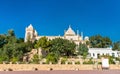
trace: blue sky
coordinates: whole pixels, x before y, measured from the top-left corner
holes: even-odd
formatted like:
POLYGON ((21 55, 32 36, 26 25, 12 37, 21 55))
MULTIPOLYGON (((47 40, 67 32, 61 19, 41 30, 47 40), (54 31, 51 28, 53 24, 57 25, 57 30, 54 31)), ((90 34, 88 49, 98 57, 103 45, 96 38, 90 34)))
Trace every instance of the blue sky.
POLYGON ((81 30, 86 36, 90 36, 98 34, 101 34, 102 36, 106 36, 110 37, 113 41, 117 41, 120 40, 120 0, 0 0, 0 34, 6 33, 8 30, 9 29, 14 29, 15 33, 16 33, 17 37, 24 37, 25 31, 25 29, 30 23, 33 24, 34 28, 38 31, 39 35, 62 35, 64 34, 64 30, 67 29, 70 24, 73 29, 76 30, 78 29, 81 33, 81 30))

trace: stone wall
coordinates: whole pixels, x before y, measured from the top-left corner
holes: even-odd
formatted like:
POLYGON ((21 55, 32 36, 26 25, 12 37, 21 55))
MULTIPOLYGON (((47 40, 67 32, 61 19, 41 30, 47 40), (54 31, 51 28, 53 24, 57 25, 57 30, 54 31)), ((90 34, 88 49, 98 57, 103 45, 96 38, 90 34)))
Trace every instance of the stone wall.
MULTIPOLYGON (((10 69, 14 71, 24 71, 37 70, 92 70, 97 69, 101 70, 101 65, 99 65, 96 67, 93 65, 67 65, 63 64, 65 65, 53 64, 55 65, 51 64, 50 65, 48 64, 0 64, 0 71, 8 71, 6 70, 10 69)), ((110 69, 120 69, 120 66, 118 65, 110 65, 110 69)))

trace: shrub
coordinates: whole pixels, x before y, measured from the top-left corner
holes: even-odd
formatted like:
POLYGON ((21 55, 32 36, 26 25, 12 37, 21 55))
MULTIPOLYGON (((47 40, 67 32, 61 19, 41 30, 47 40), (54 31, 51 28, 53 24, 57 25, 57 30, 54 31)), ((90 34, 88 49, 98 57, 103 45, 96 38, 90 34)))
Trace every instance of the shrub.
POLYGON ((80 61, 76 61, 78 62, 75 62, 75 64, 80 64, 80 61))
POLYGON ((115 64, 114 58, 115 60, 115 58, 111 56, 109 56, 109 64, 115 64))
POLYGON ((48 63, 51 62, 54 64, 56 64, 57 63, 59 58, 56 54, 53 53, 49 53, 46 58, 46 62, 48 63))
POLYGON ((116 57, 116 59, 115 57, 116 61, 120 61, 120 58, 116 57))
POLYGON ((67 57, 65 57, 61 59, 61 64, 65 64, 66 60, 67 62, 67 57))
POLYGON ((12 63, 14 64, 18 61, 20 60, 16 57, 13 57, 11 60, 12 63))
POLYGON ((40 63, 39 62, 39 55, 37 54, 35 54, 32 59, 32 62, 36 64, 40 63))
POLYGON ((98 62, 98 64, 102 64, 102 62, 98 62))
POLYGON ((44 64, 48 64, 50 63, 44 62, 41 63, 44 64))
POLYGON ((88 61, 84 61, 83 64, 93 64, 93 62, 88 61))
POLYGON ((72 62, 68 62, 68 64, 72 64, 72 62))
POLYGON ((65 61, 61 61, 61 64, 65 64, 65 61))
POLYGON ((93 59, 89 59, 89 61, 84 61, 83 64, 93 64, 95 63, 91 60, 93 59))

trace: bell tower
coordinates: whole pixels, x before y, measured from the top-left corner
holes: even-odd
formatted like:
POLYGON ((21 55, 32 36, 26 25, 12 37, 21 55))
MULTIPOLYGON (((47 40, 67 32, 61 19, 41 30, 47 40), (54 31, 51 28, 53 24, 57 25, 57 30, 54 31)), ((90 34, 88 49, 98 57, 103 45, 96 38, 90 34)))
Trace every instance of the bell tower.
POLYGON ((35 31, 32 25, 33 24, 31 24, 27 27, 26 28, 25 34, 25 38, 24 42, 31 41, 33 42, 35 40, 35 36, 37 36, 37 34, 36 29, 35 31))

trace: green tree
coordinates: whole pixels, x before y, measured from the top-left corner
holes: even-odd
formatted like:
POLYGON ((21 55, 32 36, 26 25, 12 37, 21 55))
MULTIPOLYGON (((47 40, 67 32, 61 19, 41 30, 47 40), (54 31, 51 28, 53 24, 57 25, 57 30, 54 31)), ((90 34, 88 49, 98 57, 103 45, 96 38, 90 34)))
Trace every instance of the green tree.
POLYGON ((32 62, 38 64, 40 60, 39 57, 38 53, 37 55, 36 53, 33 57, 32 62))
POLYGON ((18 38, 17 41, 17 43, 21 43, 24 42, 24 38, 18 38))
POLYGON ((113 48, 113 50, 117 50, 120 51, 120 41, 116 41, 118 42, 114 42, 112 46, 113 48))
POLYGON ((14 30, 10 29, 9 31, 8 29, 8 36, 15 36, 14 30))
POLYGON ((51 41, 46 38, 47 37, 43 37, 39 39, 36 43, 34 47, 38 49, 38 48, 42 47, 41 48, 47 52, 49 52, 49 50, 51 46, 51 41))
POLYGON ((6 36, 7 35, 0 35, 0 48, 1 48, 7 43, 6 36))
POLYGON ((110 47, 112 44, 112 42, 109 37, 103 37, 100 35, 94 35, 96 36, 92 36, 88 39, 90 39, 90 47, 95 48, 103 48, 110 47))
POLYGON ((60 38, 56 38, 51 41, 52 45, 50 49, 50 52, 53 52, 62 56, 68 56, 68 57, 73 55, 75 53, 75 49, 76 45, 74 42, 64 39, 60 38))
POLYGON ((18 61, 22 61, 23 55, 28 52, 32 50, 31 49, 33 48, 32 42, 31 44, 30 42, 24 43, 23 39, 19 38, 17 39, 13 30, 8 30, 8 33, 3 35, 0 35, 0 61, 12 61, 13 62, 18 61))
POLYGON ((56 63, 58 62, 59 58, 58 59, 59 55, 51 52, 52 53, 49 53, 46 57, 46 59, 47 63, 51 62, 55 64, 56 63))
MULTIPOLYGON (((34 47, 33 43, 30 41, 29 43, 29 41, 25 43, 25 48, 26 46, 25 50, 26 48, 26 52, 30 52, 34 47)), ((23 42, 23 44, 24 44, 24 43, 23 42)))
POLYGON ((83 56, 84 60, 87 56, 88 54, 88 46, 87 48, 86 44, 84 44, 80 43, 78 49, 78 55, 79 55, 83 56))
POLYGON ((23 59, 24 54, 25 54, 31 51, 31 49, 33 49, 35 43, 33 43, 30 41, 29 41, 25 43, 24 44, 24 39, 22 38, 16 38, 14 30, 8 30, 7 34, 0 35, 0 62, 6 61, 10 62, 10 61, 14 62, 14 63, 18 61, 22 61, 23 59))

